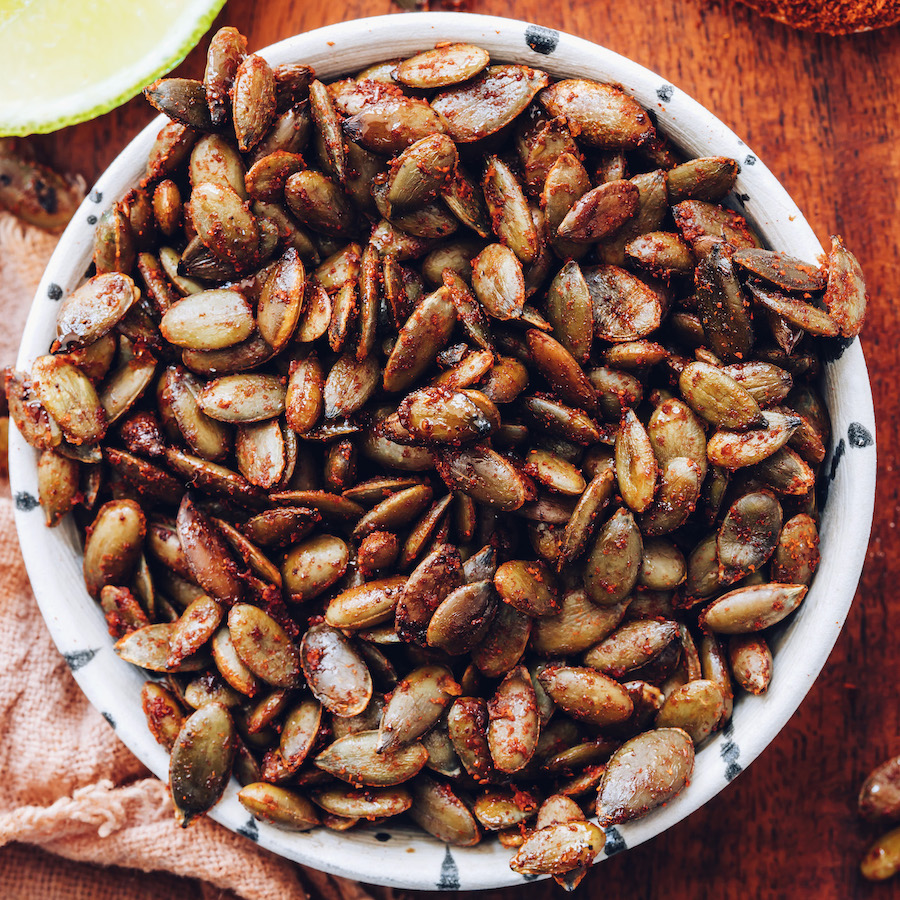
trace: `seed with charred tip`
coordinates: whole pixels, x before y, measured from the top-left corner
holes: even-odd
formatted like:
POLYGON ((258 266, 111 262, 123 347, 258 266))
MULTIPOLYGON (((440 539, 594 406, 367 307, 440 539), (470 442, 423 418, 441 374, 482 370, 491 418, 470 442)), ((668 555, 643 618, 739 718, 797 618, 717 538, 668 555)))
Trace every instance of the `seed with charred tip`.
POLYGON ((206 90, 202 82, 184 78, 162 78, 144 89, 145 98, 159 111, 169 116, 172 120, 202 131, 208 131, 213 128, 207 101, 206 90))

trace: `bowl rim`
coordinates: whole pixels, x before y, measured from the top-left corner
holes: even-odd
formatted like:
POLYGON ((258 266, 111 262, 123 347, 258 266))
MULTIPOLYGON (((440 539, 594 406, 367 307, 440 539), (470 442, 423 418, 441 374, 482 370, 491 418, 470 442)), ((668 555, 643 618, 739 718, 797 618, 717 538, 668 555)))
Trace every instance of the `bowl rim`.
MULTIPOLYGON (((742 697, 730 724, 701 747, 691 784, 674 800, 640 820, 607 829, 607 844, 598 861, 647 840, 677 823, 717 794, 772 741, 800 704, 825 663, 849 610, 864 562, 874 506, 876 452, 872 396, 860 341, 853 340, 825 366, 824 391, 836 434, 823 468, 825 488, 833 498, 822 519, 822 563, 805 604, 774 640, 777 655, 788 651, 792 664, 788 671, 779 670, 767 695, 742 697)), ((297 35, 257 51, 273 63, 301 60, 311 63, 327 78, 447 40, 481 43, 496 60, 513 60, 545 69, 557 77, 576 75, 616 82, 654 112, 669 137, 686 152, 733 156, 742 163, 736 189, 748 217, 772 243, 802 258, 817 259, 824 251, 794 202, 752 150, 716 117, 661 76, 593 42, 518 19, 462 13, 397 13, 339 23, 297 35)), ((51 531, 35 513, 37 453, 12 428, 10 438, 10 482, 16 501, 16 523, 26 567, 43 616, 55 642, 88 699, 107 719, 130 750, 165 782, 169 755, 151 739, 134 693, 146 677, 114 655, 102 616, 84 590, 71 587, 81 579, 80 543, 71 520, 51 531)), ((410 889, 486 889, 521 884, 535 879, 508 870, 509 852, 493 841, 469 848, 452 848, 421 832, 389 825, 339 834, 321 829, 294 835, 252 820, 237 801, 234 780, 211 818, 280 855, 324 871, 366 882, 410 889)), ((103 173, 63 234, 40 283, 25 328, 17 365, 25 369, 48 346, 57 301, 82 281, 98 214, 137 181, 155 136, 166 119, 160 115, 141 131, 103 173)))

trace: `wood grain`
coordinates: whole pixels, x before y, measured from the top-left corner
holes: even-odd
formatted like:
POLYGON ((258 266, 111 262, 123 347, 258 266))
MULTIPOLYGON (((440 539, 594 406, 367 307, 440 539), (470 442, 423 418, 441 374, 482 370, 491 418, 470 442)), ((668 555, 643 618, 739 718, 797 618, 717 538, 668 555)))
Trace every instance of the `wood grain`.
MULTIPOLYGON (((832 232, 839 232, 862 261, 872 298, 863 340, 873 382, 880 453, 878 501, 867 565, 857 599, 827 666, 799 710, 779 737, 747 771, 703 809, 655 840, 598 866, 575 893, 581 897, 801 898, 844 900, 893 896, 894 886, 870 887, 857 874, 858 860, 874 832, 855 817, 855 795, 866 772, 888 755, 900 752, 900 705, 896 701, 900 648, 891 636, 900 628, 900 538, 897 534, 899 474, 894 451, 900 444, 900 403, 896 386, 900 340, 900 148, 900 28, 836 39, 797 32, 762 18, 743 6, 692 0, 644 0, 640 3, 582 2, 575 0, 472 0, 471 11, 526 19, 597 41, 655 70, 709 108, 747 141, 794 197, 824 245, 832 232)), ((255 49, 297 32, 341 20, 396 11, 390 0, 230 0, 217 24, 237 25, 255 49)), ((139 98, 100 119, 38 140, 43 153, 56 165, 94 179, 153 114, 139 98)), ((480 894, 486 900, 559 896, 551 884, 480 894)), ((180 74, 201 76, 204 54, 196 49, 180 67, 180 74)))

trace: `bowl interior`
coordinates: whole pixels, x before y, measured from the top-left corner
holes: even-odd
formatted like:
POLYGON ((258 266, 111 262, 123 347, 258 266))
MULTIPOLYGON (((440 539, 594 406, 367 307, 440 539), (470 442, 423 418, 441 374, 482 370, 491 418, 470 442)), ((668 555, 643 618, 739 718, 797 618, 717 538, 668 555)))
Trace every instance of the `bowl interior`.
MULTIPOLYGON (((823 468, 828 501, 821 521, 821 566, 804 605, 775 639, 776 675, 766 696, 743 696, 735 706, 732 722, 700 750, 691 784, 677 799, 641 820, 609 829, 603 858, 651 838, 688 815, 720 791, 763 750, 797 708, 825 662, 841 628, 856 589, 871 526, 875 478, 874 417, 866 367, 858 340, 824 368, 823 387, 833 424, 833 442, 823 468)), ((335 77, 387 58, 409 55, 443 40, 468 41, 486 47, 494 60, 525 62, 559 77, 577 75, 620 84, 656 115, 662 129, 686 153, 697 156, 720 155, 736 158, 742 165, 736 188, 742 209, 768 244, 812 261, 823 251, 797 207, 756 155, 722 123, 662 77, 596 44, 523 21, 457 13, 417 13, 358 20, 324 28, 285 40, 261 52, 271 63, 302 61, 313 65, 321 78, 335 77)), ((37 503, 36 453, 15 433, 10 446, 11 480, 17 507, 17 525, 28 572, 48 628, 83 690, 128 746, 160 779, 167 780, 168 756, 148 732, 138 698, 145 676, 115 656, 102 615, 83 587, 79 538, 70 520, 54 530, 45 528, 37 503)), ((419 831, 390 825, 338 834, 324 829, 293 835, 254 821, 238 803, 234 781, 212 814, 214 819, 274 852, 313 867, 366 882, 415 889, 479 889, 521 884, 528 879, 508 869, 509 851, 490 840, 471 848, 451 848, 419 831)), ((161 117, 135 138, 98 182, 64 234, 39 286, 26 328, 17 365, 25 369, 53 340, 58 301, 81 282, 90 261, 96 217, 131 188, 143 174, 148 151, 163 121, 161 117)))

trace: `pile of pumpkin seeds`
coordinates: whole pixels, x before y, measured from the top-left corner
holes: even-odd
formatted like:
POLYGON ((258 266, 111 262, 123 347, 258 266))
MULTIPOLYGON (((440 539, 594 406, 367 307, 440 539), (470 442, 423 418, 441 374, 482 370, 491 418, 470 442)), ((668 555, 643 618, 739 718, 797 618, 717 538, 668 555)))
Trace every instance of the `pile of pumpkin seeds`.
POLYGON ((146 89, 148 100, 167 115, 140 185, 107 211, 97 227, 93 275, 60 303, 57 342, 28 372, 6 375, 10 414, 39 456, 40 499, 50 527, 71 512, 85 529, 84 574, 123 659, 154 674, 142 693, 149 729, 171 753, 170 787, 178 821, 185 825, 215 805, 232 773, 244 786, 239 799, 256 817, 286 829, 352 828, 404 816, 445 842, 469 847, 491 833, 514 852, 511 868, 576 885, 605 843, 603 828, 641 816, 678 794, 692 775, 695 749, 729 721, 735 692, 763 693, 774 675, 768 632, 801 604, 818 563, 815 480, 829 442, 829 417, 816 386, 821 357, 860 331, 867 297, 858 263, 837 237, 821 266, 765 248, 746 218, 728 204, 739 166, 725 157, 681 160, 644 110, 620 88, 583 79, 556 80, 526 65, 495 64, 475 45, 447 44, 324 85, 305 64, 271 66, 231 27, 212 38, 204 82, 169 77, 146 89))

